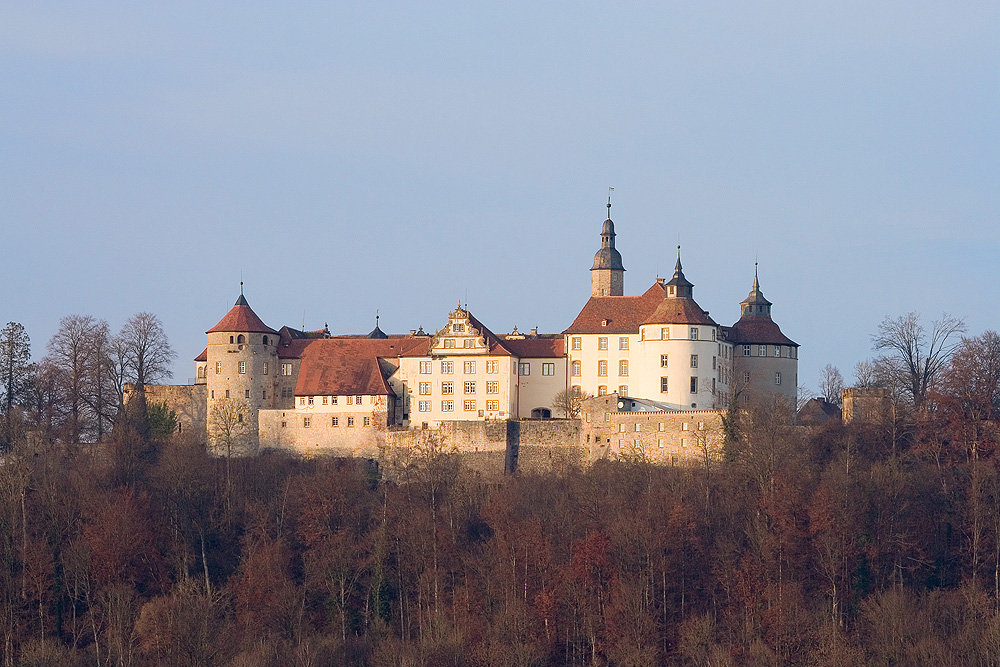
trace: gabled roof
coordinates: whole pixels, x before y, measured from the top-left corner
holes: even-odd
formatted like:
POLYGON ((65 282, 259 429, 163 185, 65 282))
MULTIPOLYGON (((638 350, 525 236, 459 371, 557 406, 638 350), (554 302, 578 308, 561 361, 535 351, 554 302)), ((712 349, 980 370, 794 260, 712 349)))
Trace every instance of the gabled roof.
POLYGON ((796 347, 800 346, 783 334, 777 324, 769 318, 763 317, 743 317, 728 330, 728 340, 733 343, 750 344, 771 344, 790 345, 796 347))
POLYGON ((704 310, 691 298, 677 297, 673 298, 664 298, 641 324, 688 324, 718 326, 716 322, 709 316, 708 312, 704 310))
POLYGON ((520 358, 559 358, 565 356, 564 338, 560 336, 556 337, 543 337, 516 339, 505 339, 503 342, 513 355, 520 358))
POLYGON ((242 292, 233 308, 212 328, 205 333, 223 332, 260 333, 277 334, 277 332, 265 325, 249 306, 242 292))
POLYGON ((591 296, 572 324, 563 332, 567 334, 582 333, 637 333, 639 326, 656 308, 664 298, 663 286, 659 283, 654 283, 642 296, 591 296))
POLYGON ((426 349, 427 339, 423 337, 398 336, 382 339, 371 339, 364 337, 336 337, 293 340, 279 346, 279 358, 301 358, 301 363, 295 395, 394 395, 387 379, 391 374, 390 363, 384 366, 380 362, 381 357, 392 358, 411 348, 426 349))

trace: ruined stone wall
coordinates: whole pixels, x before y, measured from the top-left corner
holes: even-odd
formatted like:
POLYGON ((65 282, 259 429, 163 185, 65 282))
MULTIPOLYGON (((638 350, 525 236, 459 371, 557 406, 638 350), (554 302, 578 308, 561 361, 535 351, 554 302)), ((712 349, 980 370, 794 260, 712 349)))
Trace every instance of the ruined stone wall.
POLYGON ((207 403, 207 391, 204 383, 195 385, 146 385, 145 389, 147 404, 156 403, 165 403, 169 410, 175 411, 178 428, 178 432, 184 434, 192 434, 197 441, 204 441, 207 433, 207 417, 206 413, 207 403))

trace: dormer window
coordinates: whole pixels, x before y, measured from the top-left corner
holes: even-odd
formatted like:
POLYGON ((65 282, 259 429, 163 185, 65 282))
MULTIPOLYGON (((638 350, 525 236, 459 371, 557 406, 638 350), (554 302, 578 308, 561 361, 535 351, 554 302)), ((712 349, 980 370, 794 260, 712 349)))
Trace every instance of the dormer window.
POLYGON ((603 319, 601 322, 602 327, 604 327, 608 326, 608 321, 607 319, 603 319))

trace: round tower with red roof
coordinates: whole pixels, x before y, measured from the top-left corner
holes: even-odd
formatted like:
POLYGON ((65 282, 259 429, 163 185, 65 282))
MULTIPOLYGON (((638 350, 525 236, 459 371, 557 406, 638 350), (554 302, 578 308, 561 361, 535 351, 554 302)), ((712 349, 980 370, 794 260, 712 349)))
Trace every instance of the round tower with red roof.
POLYGON ((794 410, 797 397, 797 380, 798 344, 784 335, 771 316, 772 303, 765 298, 760 288, 755 264, 755 274, 752 288, 747 298, 741 302, 741 319, 729 329, 729 340, 734 344, 734 357, 735 385, 740 401, 745 403, 777 395, 786 399, 794 410))
POLYGON ((216 454, 227 456, 254 455, 259 447, 259 430, 258 413, 260 409, 274 407, 275 380, 278 370, 277 355, 278 333, 263 323, 250 307, 243 294, 241 285, 241 293, 235 304, 222 320, 208 331, 206 368, 208 433, 210 446, 216 454))

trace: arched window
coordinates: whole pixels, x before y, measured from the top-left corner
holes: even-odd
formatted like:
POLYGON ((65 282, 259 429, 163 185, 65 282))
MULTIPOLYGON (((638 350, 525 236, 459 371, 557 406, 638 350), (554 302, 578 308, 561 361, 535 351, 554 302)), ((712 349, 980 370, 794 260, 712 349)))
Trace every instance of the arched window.
POLYGON ((237 338, 237 343, 239 344, 243 344, 247 341, 244 335, 240 334, 237 338))
POLYGON ((263 337, 263 344, 267 345, 268 343, 268 337, 269 336, 265 335, 263 337))

